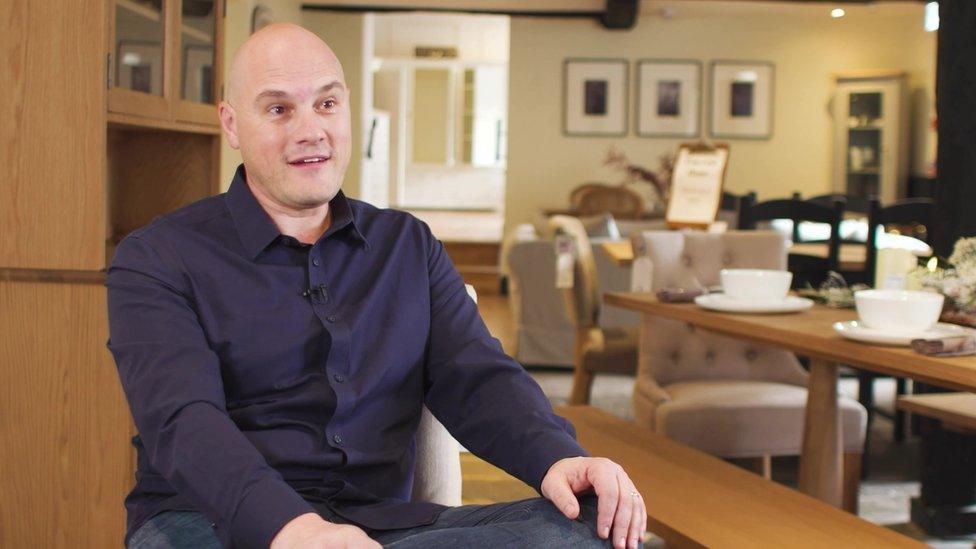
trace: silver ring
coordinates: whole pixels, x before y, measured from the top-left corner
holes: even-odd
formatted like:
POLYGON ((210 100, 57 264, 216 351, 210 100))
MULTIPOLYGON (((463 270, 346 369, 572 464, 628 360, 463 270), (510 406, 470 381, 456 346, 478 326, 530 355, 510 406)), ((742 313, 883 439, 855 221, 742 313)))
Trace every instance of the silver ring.
POLYGON ((630 494, 632 498, 638 499, 640 498, 640 494, 639 493, 635 491, 631 491, 630 494))

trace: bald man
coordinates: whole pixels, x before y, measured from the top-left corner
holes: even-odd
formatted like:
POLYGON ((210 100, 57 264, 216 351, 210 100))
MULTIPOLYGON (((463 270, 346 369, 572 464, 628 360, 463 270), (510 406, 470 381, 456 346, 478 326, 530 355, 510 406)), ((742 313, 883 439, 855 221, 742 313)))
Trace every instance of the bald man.
POLYGON ((227 193, 203 200, 157 219, 122 240, 108 273, 110 345, 139 434, 133 441, 138 453, 137 483, 127 499, 129 548, 210 547, 324 547, 593 546, 638 547, 646 526, 645 503, 627 475, 610 460, 588 457, 575 440, 571 426, 553 413, 542 391, 490 336, 443 247, 424 224, 404 212, 379 209, 346 197, 340 189, 351 154, 350 95, 339 60, 320 38, 298 26, 278 24, 255 33, 236 55, 219 115, 227 141, 244 157, 227 193), (451 508, 410 500, 417 424, 424 404, 468 449, 535 487, 543 497, 514 503, 451 508))

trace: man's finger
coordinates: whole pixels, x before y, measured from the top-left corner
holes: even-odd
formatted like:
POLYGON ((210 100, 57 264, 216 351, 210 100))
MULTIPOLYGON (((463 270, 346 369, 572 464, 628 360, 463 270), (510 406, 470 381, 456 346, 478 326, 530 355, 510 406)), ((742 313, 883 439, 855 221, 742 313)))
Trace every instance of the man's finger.
POLYGON ((578 501, 569 484, 569 480, 565 476, 561 476, 549 485, 548 493, 544 494, 567 518, 574 520, 578 517, 580 510, 578 501))
POLYGON ((634 486, 632 493, 637 495, 630 498, 633 502, 631 521, 628 538, 628 543, 627 547, 630 549, 636 549, 641 540, 641 537, 644 531, 643 527, 646 520, 646 511, 644 506, 643 499, 634 486))
POLYGON ((622 474, 618 474, 616 478, 618 485, 619 497, 615 515, 613 519, 613 536, 612 541, 615 548, 622 549, 626 549, 628 543, 631 523, 634 507, 634 499, 632 495, 634 491, 630 489, 631 483, 622 474))
POLYGON ((611 529, 619 498, 619 485, 614 471, 610 468, 615 465, 609 464, 595 467, 590 470, 591 482, 598 498, 597 532, 600 538, 608 539, 611 533, 611 529))
POLYGON ((647 531, 647 516, 648 514, 646 505, 646 501, 642 494, 641 499, 641 516, 642 520, 640 530, 640 538, 639 538, 641 542, 645 541, 645 534, 647 531))

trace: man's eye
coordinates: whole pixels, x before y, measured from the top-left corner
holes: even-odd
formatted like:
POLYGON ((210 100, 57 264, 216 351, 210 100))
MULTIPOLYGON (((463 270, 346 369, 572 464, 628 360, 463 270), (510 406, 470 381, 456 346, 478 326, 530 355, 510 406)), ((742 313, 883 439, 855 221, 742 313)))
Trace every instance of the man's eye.
POLYGON ((327 109, 331 109, 335 107, 337 103, 334 99, 327 99, 322 102, 322 106, 327 109))
POLYGON ((273 106, 268 109, 269 113, 277 115, 280 115, 285 113, 285 109, 283 106, 278 105, 274 106, 273 106))

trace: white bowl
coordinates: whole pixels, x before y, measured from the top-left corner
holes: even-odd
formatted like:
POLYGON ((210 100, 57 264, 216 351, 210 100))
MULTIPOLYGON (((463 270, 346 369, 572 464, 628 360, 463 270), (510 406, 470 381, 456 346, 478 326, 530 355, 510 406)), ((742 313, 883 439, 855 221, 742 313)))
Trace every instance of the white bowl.
POLYGON ((792 279, 792 273, 788 271, 757 269, 724 269, 719 272, 724 293, 731 298, 739 300, 755 300, 772 301, 785 299, 790 287, 792 279))
POLYGON ((937 321, 943 308, 944 296, 936 292, 896 290, 862 290, 854 293, 856 310, 861 321, 866 327, 893 332, 923 332, 931 328, 937 321))

